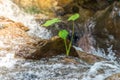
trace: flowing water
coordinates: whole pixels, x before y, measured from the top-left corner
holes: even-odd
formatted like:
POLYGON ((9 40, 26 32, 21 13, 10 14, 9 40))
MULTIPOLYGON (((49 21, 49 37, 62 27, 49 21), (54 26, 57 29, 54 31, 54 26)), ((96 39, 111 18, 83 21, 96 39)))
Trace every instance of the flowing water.
POLYGON ((42 38, 43 38, 47 39, 51 37, 50 33, 47 29, 39 27, 41 26, 35 22, 34 17, 21 11, 19 7, 9 0, 0 0, 1 4, 0 2, 0 16, 4 16, 12 20, 23 23, 24 25, 29 27, 30 29, 29 33, 31 34, 29 35, 36 35, 42 38))
MULTIPOLYGON (((71 57, 69 58, 73 60, 73 63, 66 62, 64 59, 65 59, 65 56, 63 55, 56 56, 48 59, 44 59, 33 61, 35 60, 14 59, 13 54, 9 54, 9 52, 6 57, 0 57, 0 80, 103 80, 107 77, 115 73, 120 73, 120 65, 115 61, 115 58, 112 51, 112 45, 108 50, 110 54, 106 56, 105 54, 104 56, 104 51, 103 51, 100 49, 96 50, 98 51, 93 50, 93 54, 94 52, 95 54, 103 57, 109 59, 109 61, 103 61, 94 63, 96 64, 90 65, 84 62, 79 59, 74 57, 71 57)), ((15 21, 20 22, 29 27, 30 29, 30 30, 29 34, 36 35, 42 38, 49 39, 51 36, 49 31, 44 28, 41 27, 35 22, 34 17, 21 11, 16 5, 9 0, 0 0, 0 16, 8 17, 9 18, 15 21)), ((3 52, 4 54, 4 51, 3 52)))

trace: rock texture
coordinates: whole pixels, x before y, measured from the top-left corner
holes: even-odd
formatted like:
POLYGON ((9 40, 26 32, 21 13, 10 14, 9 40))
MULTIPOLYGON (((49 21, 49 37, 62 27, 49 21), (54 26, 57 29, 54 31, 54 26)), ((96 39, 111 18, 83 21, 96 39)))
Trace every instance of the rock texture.
POLYGON ((78 54, 80 59, 84 61, 89 64, 93 64, 97 62, 104 61, 106 61, 106 59, 101 57, 99 57, 95 55, 84 52, 80 51, 77 51, 78 54))
POLYGON ((74 1, 72 0, 45 0, 47 1, 43 0, 13 0, 13 2, 14 2, 19 5, 19 6, 25 8, 23 9, 28 9, 29 6, 29 10, 31 6, 31 8, 34 7, 35 7, 39 9, 40 11, 41 12, 47 15, 51 16, 55 16, 56 14, 59 15, 63 15, 64 13, 64 9, 63 8, 72 2, 74 1))
POLYGON ((109 5, 111 5, 109 4, 115 1, 115 0, 114 1, 104 0, 93 0, 95 1, 91 0, 45 0, 47 1, 41 0, 12 0, 19 5, 19 6, 24 8, 31 7, 35 6, 40 9, 41 12, 48 15, 52 15, 49 13, 53 13, 53 15, 55 14, 59 15, 63 15, 69 12, 73 12, 74 13, 79 12, 79 8, 80 6, 84 8, 84 9, 88 9, 94 11, 100 10, 103 9, 109 5))
POLYGON ((6 54, 4 53, 8 53, 15 52, 15 48, 19 47, 18 46, 18 45, 27 43, 28 42, 29 43, 31 41, 29 35, 28 36, 27 31, 30 30, 21 23, 18 23, 13 21, 9 19, 4 17, 0 17, 0 45, 1 43, 0 48, 1 52, 0 50, 0 55, 3 56, 6 54))
MULTIPOLYGON (((17 58, 34 59, 39 59, 44 57, 48 57, 55 56, 61 54, 65 54, 65 48, 63 40, 57 37, 51 38, 50 40, 46 40, 35 37, 33 37, 27 34, 27 32, 29 29, 22 24, 21 23, 17 23, 9 19, 2 17, 0 17, 0 25, 1 23, 0 30, 0 56, 4 56, 8 53, 12 53, 15 54, 16 59, 17 58)), ((77 56, 77 54, 74 48, 72 48, 71 51, 70 55, 77 56)))
POLYGON ((24 8, 27 7, 33 6, 37 6, 37 0, 11 0, 20 6, 24 8))
POLYGON ((112 46, 113 52, 117 54, 116 55, 118 58, 120 55, 120 44, 119 46, 120 42, 120 22, 119 24, 120 20, 120 12, 119 14, 120 10, 120 3, 116 2, 115 3, 104 10, 103 11, 99 11, 96 15, 95 18, 96 16, 96 24, 94 28, 94 30, 92 34, 93 34, 94 38, 96 41, 95 46, 98 47, 105 49, 106 52, 109 52, 108 49, 111 45, 112 46))
MULTIPOLYGON (((40 40, 37 42, 38 43, 30 46, 31 45, 24 45, 20 46, 20 49, 16 50, 17 52, 15 55, 15 57, 22 57, 26 59, 37 59, 49 57, 58 55, 63 54, 65 54, 65 50, 64 41, 61 39, 57 37, 55 37, 49 40, 40 40)), ((71 55, 72 56, 76 56, 77 58, 77 53, 74 48, 71 48, 70 56, 71 55)))
MULTIPOLYGON (((11 20, 4 17, 0 17, 0 25, 1 23, 0 30, 0 56, 4 56, 8 53, 12 53, 15 54, 15 58, 33 59, 38 59, 54 56, 62 54, 65 54, 65 47, 64 42, 61 38, 57 37, 57 36, 50 39, 49 40, 37 38, 38 37, 33 37, 27 34, 27 32, 29 29, 22 24, 21 23, 17 23, 11 20)), ((83 52, 79 51, 77 51, 72 47, 70 52, 70 56, 74 56, 78 57, 79 54, 79 58, 86 62, 90 64, 92 64, 98 61, 105 60, 105 59, 83 52)), ((70 41, 67 41, 67 45, 69 42, 70 41)))
POLYGON ((120 80, 120 73, 115 73, 117 74, 114 74, 104 80, 120 80))

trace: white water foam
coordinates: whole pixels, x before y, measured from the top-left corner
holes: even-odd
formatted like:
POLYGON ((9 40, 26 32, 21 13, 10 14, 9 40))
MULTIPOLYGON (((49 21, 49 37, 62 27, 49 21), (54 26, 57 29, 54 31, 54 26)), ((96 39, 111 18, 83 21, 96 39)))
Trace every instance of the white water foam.
MULTIPOLYGON (((14 68, 14 65, 16 62, 15 58, 13 61, 14 55, 14 54, 9 53, 4 57, 0 57, 0 67, 1 67, 14 68)), ((4 53, 4 52, 3 51, 3 53, 4 53)))
POLYGON ((30 28, 30 32, 29 30, 30 35, 35 35, 42 38, 47 39, 51 37, 51 35, 50 31, 49 31, 46 29, 40 26, 41 25, 37 23, 32 15, 25 13, 24 12, 20 10, 21 9, 10 0, 0 0, 0 16, 3 16, 15 21, 23 23, 24 25, 30 28))
POLYGON ((119 73, 120 71, 120 65, 117 64, 113 62, 105 61, 101 61, 103 62, 98 62, 96 63, 92 66, 91 67, 88 71, 86 75, 83 76, 85 77, 81 80, 103 80, 107 77, 115 73, 119 73))
POLYGON ((109 52, 107 55, 104 50, 105 49, 99 49, 101 48, 95 49, 93 48, 91 51, 92 54, 102 57, 108 59, 106 60, 115 61, 116 59, 116 58, 115 54, 112 49, 113 46, 111 45, 107 50, 107 52, 109 52))
MULTIPOLYGON (((98 55, 106 58, 111 57, 109 60, 109 61, 96 62, 96 63, 92 65, 80 64, 64 64, 58 61, 60 61, 60 56, 56 56, 55 58, 49 58, 52 59, 47 62, 47 60, 30 61, 20 60, 15 60, 13 54, 9 54, 7 53, 6 57, 0 57, 0 80, 37 80, 103 80, 107 77, 115 73, 120 73, 120 65, 114 62, 114 55, 111 56, 112 52, 112 47, 111 47, 107 50, 111 52, 110 55, 106 56, 104 53, 104 50, 98 49, 96 52, 98 55), (85 70, 85 71, 82 70, 86 69, 85 70)), ((15 21, 22 22, 22 23, 30 28, 30 32, 28 33, 31 33, 43 38, 49 38, 50 36, 49 32, 45 29, 38 26, 40 25, 36 23, 33 16, 30 15, 23 12, 14 4, 9 0, 0 0, 3 2, 1 3, 0 4, 0 16, 4 16, 9 18, 15 21)), ((3 46, 1 42, 0 45, 1 46, 3 46)), ((3 52, 1 51, 1 53, 5 53, 3 52)), ((94 51, 93 53, 95 53, 94 51)))

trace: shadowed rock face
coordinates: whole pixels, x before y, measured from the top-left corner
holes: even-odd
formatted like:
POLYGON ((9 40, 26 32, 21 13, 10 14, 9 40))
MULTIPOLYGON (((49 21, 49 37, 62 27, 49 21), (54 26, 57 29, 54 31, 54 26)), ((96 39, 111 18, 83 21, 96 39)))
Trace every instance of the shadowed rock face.
MULTIPOLYGON (((19 57, 17 58, 21 57, 19 58, 32 59, 38 59, 43 58, 50 57, 62 54, 65 54, 65 48, 63 40, 57 37, 56 37, 54 38, 53 38, 49 40, 44 40, 38 41, 38 44, 31 46, 27 45, 29 46, 23 45, 19 48, 21 49, 18 49, 16 54, 15 55, 16 58, 19 57), (32 52, 30 52, 31 49, 32 52)), ((71 48, 70 56, 71 55, 72 56, 76 56, 77 57, 78 56, 76 50, 73 48, 71 48)))
POLYGON ((107 48, 109 48, 112 44, 113 48, 113 52, 115 52, 117 56, 119 55, 120 57, 120 44, 119 46, 120 42, 120 22, 119 24, 120 20, 120 12, 119 14, 120 10, 120 3, 116 2, 114 4, 102 11, 100 11, 96 14, 95 18, 96 16, 96 23, 93 33, 94 38, 96 41, 96 42, 95 46, 98 47, 105 49, 106 53, 107 52, 107 48))

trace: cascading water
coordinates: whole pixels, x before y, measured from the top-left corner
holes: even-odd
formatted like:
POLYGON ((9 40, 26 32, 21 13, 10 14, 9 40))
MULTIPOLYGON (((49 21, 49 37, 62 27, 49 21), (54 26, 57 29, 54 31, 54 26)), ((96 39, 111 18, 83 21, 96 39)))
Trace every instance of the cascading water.
MULTIPOLYGON (((120 65, 116 62, 114 60, 114 55, 111 55, 107 56, 103 55, 103 51, 99 50, 95 52, 95 49, 93 53, 95 53, 99 55, 100 56, 107 58, 109 57, 111 59, 108 61, 103 61, 94 63, 96 64, 90 65, 84 62, 77 58, 71 57, 77 61, 77 63, 65 63, 63 59, 64 59, 65 56, 58 56, 48 59, 43 59, 34 61, 32 60, 21 60, 15 59, 13 58, 13 54, 9 54, 5 57, 0 57, 0 80, 103 80, 107 77, 115 73, 120 73, 120 65)), ((37 35, 38 37, 45 38, 49 38, 51 37, 50 32, 49 33, 46 29, 42 28, 35 22, 34 17, 21 11, 16 5, 9 0, 0 0, 0 16, 8 17, 9 18, 15 21, 20 22, 29 27, 30 29, 30 34, 37 35)), ((108 50, 110 51, 110 55, 112 53, 111 48, 112 48, 111 46, 108 50)), ((3 52, 4 54, 4 51, 3 52)))
POLYGON ((36 23, 36 20, 35 22, 34 17, 21 11, 20 8, 11 1, 9 0, 1 0, 0 7, 0 16, 4 16, 8 18, 17 22, 20 22, 24 24, 24 25, 29 27, 30 29, 29 33, 31 34, 29 35, 35 35, 39 37, 47 39, 51 37, 50 32, 48 32, 48 30, 44 28, 40 27, 40 25, 36 23))

